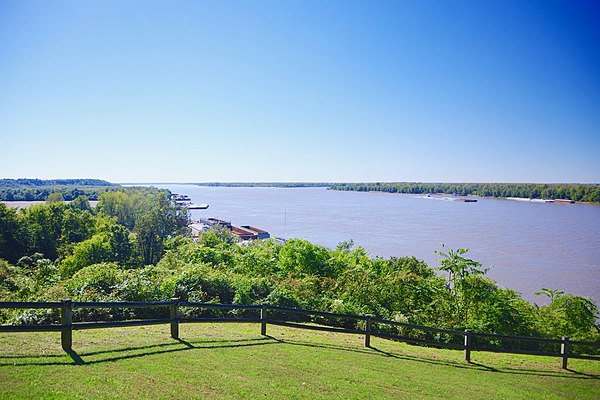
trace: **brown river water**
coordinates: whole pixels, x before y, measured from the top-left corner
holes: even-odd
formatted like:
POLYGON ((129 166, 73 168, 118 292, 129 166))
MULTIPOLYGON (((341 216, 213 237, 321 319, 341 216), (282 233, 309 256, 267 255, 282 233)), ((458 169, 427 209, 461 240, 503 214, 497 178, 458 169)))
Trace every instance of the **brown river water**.
POLYGON ((207 203, 210 207, 206 210, 192 210, 192 219, 214 217, 230 221, 235 225, 251 225, 267 230, 274 236, 285 238, 303 238, 330 248, 336 247, 338 243, 351 239, 374 256, 414 256, 425 261, 432 266, 437 266, 439 257, 433 250, 441 250, 442 243, 451 248, 465 247, 470 249, 468 256, 491 268, 488 276, 497 281, 500 286, 517 290, 528 300, 543 304, 545 299, 534 294, 542 288, 559 289, 578 295, 592 297, 596 303, 600 304, 600 206, 580 204, 571 205, 515 202, 501 199, 481 198, 475 203, 430 200, 416 195, 334 191, 321 188, 235 188, 167 184, 156 186, 170 189, 173 193, 188 194, 194 203, 207 203))

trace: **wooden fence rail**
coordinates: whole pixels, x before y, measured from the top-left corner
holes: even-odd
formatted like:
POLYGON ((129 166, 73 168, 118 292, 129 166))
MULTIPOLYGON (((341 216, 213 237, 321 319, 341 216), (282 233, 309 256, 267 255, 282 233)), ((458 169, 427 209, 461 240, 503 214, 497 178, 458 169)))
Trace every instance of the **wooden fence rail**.
POLYGON ((46 332, 61 331, 61 347, 67 352, 72 352, 72 331, 77 330, 161 324, 170 324, 171 337, 179 340, 179 323, 221 322, 248 322, 261 324, 261 335, 267 335, 267 324, 305 329, 365 335, 365 347, 371 347, 371 338, 375 337, 417 344, 465 350, 465 361, 471 362, 471 351, 480 351, 560 357, 562 361, 562 368, 567 368, 569 358, 600 360, 600 356, 576 354, 569 351, 572 345, 581 346, 600 347, 600 342, 571 341, 567 336, 555 339, 473 332, 469 330, 457 330, 410 324, 373 317, 369 314, 365 315, 343 314, 270 305, 265 303, 258 305, 224 304, 189 302, 172 299, 168 301, 128 302, 74 302, 68 299, 57 302, 0 302, 0 309, 60 309, 60 324, 12 325, 0 325, 0 332, 46 332), (73 309, 94 309, 97 308, 111 309, 120 308, 167 308, 170 317, 113 321, 73 322, 73 309), (520 349, 485 346, 474 343, 474 338, 486 338, 535 342, 560 346, 560 352, 548 352, 520 349), (189 317, 181 313, 182 308, 218 310, 244 310, 255 311, 258 315, 254 317, 189 317), (339 320, 364 322, 364 328, 349 328, 294 321, 280 316, 283 314, 330 318, 339 320), (404 328, 418 331, 429 332, 462 338, 458 343, 440 341, 380 331, 378 325, 404 328))

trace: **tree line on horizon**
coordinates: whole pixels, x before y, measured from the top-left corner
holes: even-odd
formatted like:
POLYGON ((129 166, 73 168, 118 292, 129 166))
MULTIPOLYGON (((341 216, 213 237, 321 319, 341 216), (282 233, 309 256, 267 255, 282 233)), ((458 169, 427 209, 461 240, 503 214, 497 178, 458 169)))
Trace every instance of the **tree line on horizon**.
POLYGON ((22 178, 18 179, 0 179, 0 201, 46 201, 51 194, 59 193, 64 201, 71 201, 80 196, 85 196, 90 200, 98 200, 100 193, 107 191, 112 191, 116 190, 121 186, 104 180, 96 179, 59 179, 45 180, 37 179, 22 178))
POLYGON ((600 202, 600 184, 560 184, 508 183, 430 183, 408 182, 374 182, 372 183, 332 183, 329 189, 347 191, 376 191, 392 193, 417 194, 431 194, 436 193, 453 194, 465 196, 496 197, 500 198, 515 197, 541 199, 565 199, 580 202, 600 202))
MULTIPOLYGON (((187 213, 170 200, 168 191, 151 188, 122 188, 118 191, 102 193, 94 209, 83 196, 68 204, 56 201, 15 211, 0 202, 0 301, 56 301, 67 298, 77 301, 159 301, 177 297, 184 301, 243 304, 268 304, 348 314, 371 314, 380 318, 413 324, 500 334, 558 338, 569 335, 573 340, 600 341, 600 332, 597 325, 598 310, 593 300, 550 289, 542 289, 540 293, 548 298, 549 304, 540 306, 526 301, 516 291, 502 288, 486 276, 487 269, 477 262, 468 258, 466 249, 439 249, 440 263, 437 268, 410 256, 386 258, 370 257, 365 249, 348 240, 331 249, 300 239, 292 239, 283 244, 274 240, 256 241, 243 245, 225 228, 211 229, 194 241, 187 230, 187 213)), ((0 324, 55 323, 59 317, 56 310, 0 310, 0 324)), ((145 309, 83 309, 76 312, 75 318, 79 320, 140 318, 151 317, 145 309)), ((436 333, 404 331, 404 327, 388 327, 390 333, 426 338, 448 341, 463 339, 436 333)), ((314 317, 313 322, 359 329, 354 323, 333 318, 314 317)), ((190 316, 224 316, 220 310, 189 309, 190 316)), ((506 345, 500 339, 490 338, 486 346, 506 345)), ((591 351, 575 347, 574 351, 591 351)))
MULTIPOLYGON (((366 182, 362 183, 298 182, 206 182, 192 184, 213 187, 269 187, 290 188, 325 187, 332 190, 349 191, 376 191, 392 193, 417 194, 431 194, 436 193, 453 194, 465 196, 495 197, 499 198, 516 197, 540 199, 564 199, 579 202, 600 203, 600 184, 559 183, 551 184, 519 183, 437 183, 415 182, 366 182)), ((70 201, 81 195, 85 196, 90 200, 97 200, 101 192, 118 190, 120 185, 97 179, 59 179, 51 180, 29 179, 0 179, 0 201, 44 201, 52 194, 57 192, 61 194, 64 200, 70 201)))
POLYGON ((75 179, 55 179, 45 180, 33 178, 24 178, 12 179, 4 178, 0 180, 0 188, 36 187, 53 186, 94 186, 98 187, 109 186, 119 186, 119 185, 100 179, 81 178, 75 179))

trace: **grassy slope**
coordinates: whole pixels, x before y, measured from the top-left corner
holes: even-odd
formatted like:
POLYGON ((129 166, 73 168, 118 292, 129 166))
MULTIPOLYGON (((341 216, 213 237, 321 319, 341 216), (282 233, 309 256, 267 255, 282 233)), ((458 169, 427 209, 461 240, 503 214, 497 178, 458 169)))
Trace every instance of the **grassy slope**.
POLYGON ((61 351, 59 333, 0 333, 0 398, 49 398, 53 399, 94 398, 161 399, 216 398, 279 398, 313 399, 318 398, 362 399, 421 398, 479 398, 483 399, 598 398, 600 391, 600 362, 570 359, 571 372, 559 369, 560 359, 553 358, 484 353, 472 353, 473 364, 464 363, 462 352, 419 347, 372 338, 373 349, 364 349, 362 336, 316 332, 268 326, 269 338, 260 337, 260 325, 232 324, 198 324, 180 326, 181 341, 171 340, 167 326, 119 328, 74 332, 74 348, 78 353, 72 358, 61 351))

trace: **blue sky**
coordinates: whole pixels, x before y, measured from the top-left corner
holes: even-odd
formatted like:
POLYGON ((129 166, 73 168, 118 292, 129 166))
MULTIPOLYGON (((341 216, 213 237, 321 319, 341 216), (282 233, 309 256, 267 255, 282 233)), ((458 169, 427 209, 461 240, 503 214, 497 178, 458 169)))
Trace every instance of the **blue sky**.
POLYGON ((0 2, 0 177, 72 178, 88 177, 120 182, 263 181, 407 181, 600 182, 600 23, 600 4, 592 1, 151 1, 58 1, 4 0, 0 2))

